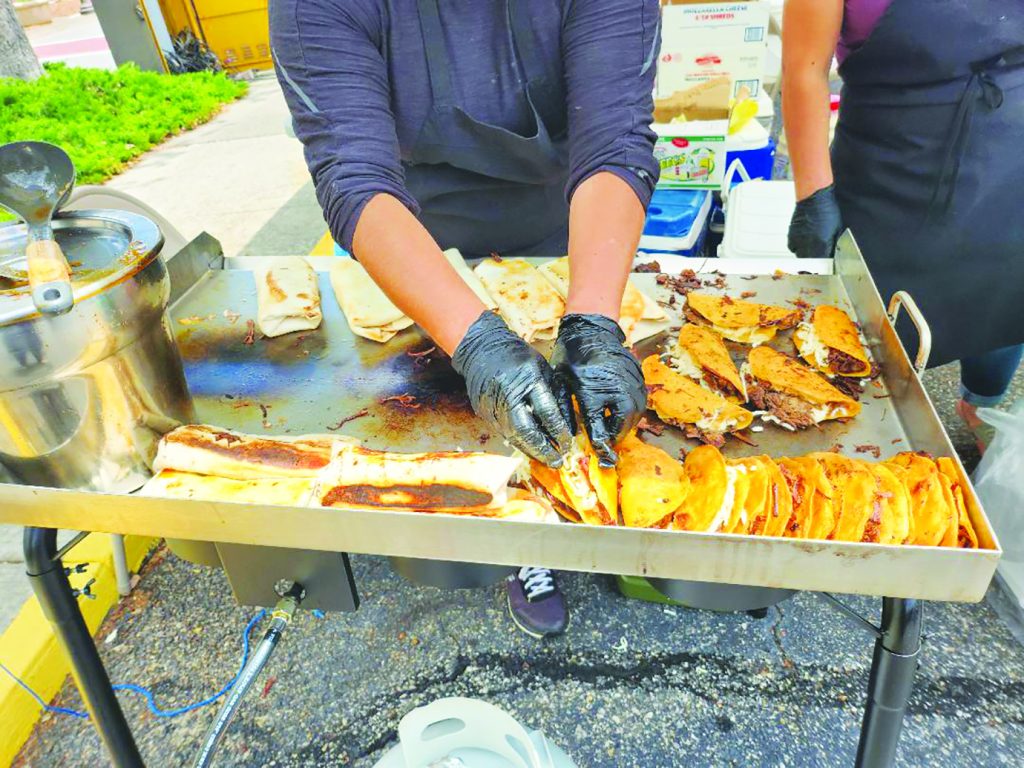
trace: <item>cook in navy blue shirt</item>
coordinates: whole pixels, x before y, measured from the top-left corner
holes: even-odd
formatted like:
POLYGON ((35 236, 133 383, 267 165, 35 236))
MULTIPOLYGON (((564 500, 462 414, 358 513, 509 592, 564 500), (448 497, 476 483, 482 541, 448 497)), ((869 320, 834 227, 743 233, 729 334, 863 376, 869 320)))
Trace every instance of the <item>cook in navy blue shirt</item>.
MULTIPOLYGON (((615 442, 637 423, 647 401, 638 363, 625 349, 617 322, 620 302, 658 172, 653 156, 652 93, 659 39, 658 0, 270 0, 273 56, 326 220, 336 241, 352 253, 391 299, 453 357, 477 413, 525 453, 554 467, 562 462, 574 430, 573 395, 580 410, 580 419, 604 465, 616 463, 615 442), (490 313, 443 258, 441 249, 457 246, 465 255, 569 255, 571 279, 566 309, 550 364, 490 313)), ((550 595, 543 578, 532 578, 541 599, 550 595)))

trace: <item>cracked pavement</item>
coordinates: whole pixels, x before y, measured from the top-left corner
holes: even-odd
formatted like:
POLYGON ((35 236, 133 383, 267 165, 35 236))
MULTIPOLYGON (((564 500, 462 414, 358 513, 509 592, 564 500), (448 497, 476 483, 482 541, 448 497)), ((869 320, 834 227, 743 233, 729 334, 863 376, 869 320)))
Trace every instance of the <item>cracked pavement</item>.
MULTIPOLYGON (((506 616, 502 589, 446 591, 415 587, 392 573, 385 558, 352 557, 363 606, 355 614, 330 614, 323 620, 301 611, 237 716, 217 757, 217 766, 372 766, 394 742, 397 721, 410 709, 446 695, 479 697, 503 707, 528 726, 541 729, 581 766, 653 768, 665 766, 850 765, 855 753, 873 641, 814 595, 803 593, 769 610, 765 619, 656 605, 621 598, 610 577, 565 574, 562 582, 574 614, 566 636, 539 643, 517 631, 506 616)), ((902 741, 899 766, 960 766, 968 755, 974 765, 1024 765, 1024 652, 986 603, 974 605, 926 604, 924 653, 902 741)), ((152 560, 137 591, 104 625, 99 646, 113 679, 152 686, 161 707, 180 706, 215 692, 236 671, 241 629, 254 610, 235 606, 223 573, 187 563, 162 550, 152 560)), ((120 697, 149 766, 188 766, 215 712, 215 706, 171 720, 149 716, 140 697, 125 693, 120 697)), ((48 714, 14 765, 36 767, 107 764, 98 738, 86 722, 48 714)), ((878 599, 847 597, 847 603, 877 622, 878 599)), ((67 684, 59 703, 81 707, 76 689, 67 684)))

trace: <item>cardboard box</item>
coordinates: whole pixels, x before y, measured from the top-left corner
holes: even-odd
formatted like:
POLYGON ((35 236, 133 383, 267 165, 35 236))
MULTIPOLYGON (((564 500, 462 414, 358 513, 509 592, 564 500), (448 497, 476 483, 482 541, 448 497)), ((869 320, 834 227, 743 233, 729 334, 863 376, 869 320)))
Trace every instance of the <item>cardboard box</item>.
POLYGON ((744 85, 755 98, 760 91, 767 56, 767 34, 770 6, 763 0, 742 1, 670 4, 662 8, 662 41, 656 83, 656 97, 663 98, 700 83, 721 77, 730 77, 734 93, 744 85))
POLYGON ((655 100, 655 122, 652 127, 657 135, 654 152, 660 167, 658 188, 719 189, 723 181, 726 158, 726 138, 728 134, 730 113, 730 80, 722 77, 677 92, 668 98, 655 100))

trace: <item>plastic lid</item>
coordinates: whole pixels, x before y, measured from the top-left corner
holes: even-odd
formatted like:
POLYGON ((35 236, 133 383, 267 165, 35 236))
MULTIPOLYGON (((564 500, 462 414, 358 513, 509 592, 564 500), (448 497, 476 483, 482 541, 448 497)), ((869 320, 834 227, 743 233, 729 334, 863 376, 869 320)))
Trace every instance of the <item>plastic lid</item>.
POLYGON ((680 251, 690 250, 699 238, 709 214, 711 206, 711 193, 707 190, 675 189, 661 189, 655 191, 648 207, 647 217, 640 243, 640 248, 680 251))
POLYGON ((796 204, 794 184, 789 181, 766 181, 754 180, 741 183, 734 187, 730 194, 723 240, 719 255, 724 258, 750 258, 793 257, 787 246, 789 224, 796 204))
MULTIPOLYGON (((58 214, 52 221, 54 234, 70 265, 73 295, 76 303, 89 299, 141 270, 157 257, 163 245, 163 237, 155 223, 142 215, 116 210, 81 210, 58 214)), ((22 222, 0 225, 0 266, 5 278, 0 280, 0 326, 38 315, 28 285, 24 252, 27 244, 27 230, 22 222), (24 276, 24 283, 5 279, 12 275, 24 276)))

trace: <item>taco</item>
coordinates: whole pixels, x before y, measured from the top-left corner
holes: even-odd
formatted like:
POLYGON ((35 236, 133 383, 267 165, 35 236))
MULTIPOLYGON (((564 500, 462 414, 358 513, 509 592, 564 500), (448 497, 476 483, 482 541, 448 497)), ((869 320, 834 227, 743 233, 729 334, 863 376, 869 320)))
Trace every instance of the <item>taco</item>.
POLYGON ((824 373, 835 376, 865 377, 870 375, 872 367, 866 350, 861 341, 857 327, 844 311, 833 306, 823 305, 815 309, 810 321, 800 323, 793 335, 793 340, 801 356, 808 364, 824 373))
POLYGON ((712 444, 721 445, 724 433, 739 431, 749 426, 753 418, 751 412, 702 387, 690 378, 671 369, 656 355, 651 355, 642 362, 642 369, 649 394, 649 405, 664 422, 683 428, 689 437, 695 437, 712 444))
POLYGON ((833 386, 824 378, 795 359, 768 347, 758 347, 751 351, 743 370, 749 400, 763 413, 762 418, 767 421, 773 421, 791 430, 807 428, 827 420, 854 418, 860 411, 860 404, 833 386))
POLYGON ((954 460, 946 457, 941 457, 936 460, 936 465, 940 473, 949 479, 958 517, 958 530, 956 546, 960 548, 970 548, 974 549, 979 547, 979 541, 967 508, 962 475, 954 460))
POLYGON ((530 477, 526 484, 533 493, 545 499, 560 516, 571 522, 578 523, 582 522, 580 515, 572 507, 563 487, 558 470, 552 468, 540 462, 531 459, 529 463, 530 477))
POLYGON ((696 531, 717 531, 730 519, 734 503, 737 471, 728 465, 719 450, 715 446, 706 445, 697 447, 688 453, 684 463, 684 470, 689 482, 689 490, 683 503, 675 512, 672 527, 679 530, 696 531))
POLYGON ((864 540, 865 532, 870 522, 881 523, 881 508, 875 506, 876 496, 876 479, 863 463, 829 451, 808 454, 821 465, 832 489, 832 501, 836 519, 834 530, 826 537, 841 541, 859 542, 864 540))
POLYGON ((881 519, 875 524, 873 515, 866 528, 863 540, 883 544, 904 544, 910 534, 910 499, 902 480, 893 472, 892 468, 882 463, 864 463, 876 480, 875 500, 881 519))
POLYGON ((883 463, 902 468, 904 472, 898 473, 909 495, 913 525, 913 533, 908 543, 927 546, 956 546, 959 530, 959 517, 949 478, 939 472, 934 461, 930 458, 913 452, 902 452, 883 463))
POLYGON ((619 505, 624 525, 628 527, 649 528, 666 528, 671 524, 674 513, 684 501, 689 487, 689 480, 681 463, 661 449, 643 442, 632 432, 617 445, 619 460, 617 467, 619 486, 619 505))
POLYGON ((617 525, 618 519, 617 501, 618 493, 617 471, 614 467, 601 467, 597 456, 593 450, 584 430, 580 429, 558 472, 565 495, 570 505, 579 515, 583 522, 592 525, 617 525))
POLYGON ((706 389, 736 403, 746 402, 746 395, 742 380, 720 336, 707 328, 690 323, 684 325, 680 330, 672 359, 675 369, 693 379, 706 389))
POLYGON ((692 292, 687 295, 683 313, 689 322, 708 327, 727 339, 756 346, 770 341, 779 329, 792 328, 802 319, 801 310, 763 304, 697 292, 692 292))
POLYGON ((812 457, 780 458, 777 463, 788 485, 793 507, 793 513, 785 532, 786 536, 805 539, 828 539, 835 527, 836 520, 832 498, 832 487, 821 465, 812 457))

